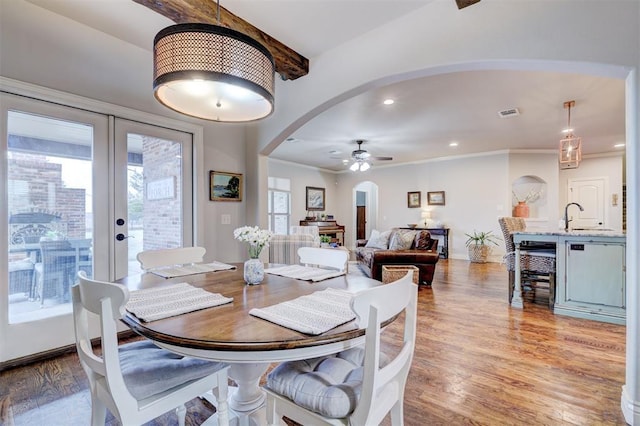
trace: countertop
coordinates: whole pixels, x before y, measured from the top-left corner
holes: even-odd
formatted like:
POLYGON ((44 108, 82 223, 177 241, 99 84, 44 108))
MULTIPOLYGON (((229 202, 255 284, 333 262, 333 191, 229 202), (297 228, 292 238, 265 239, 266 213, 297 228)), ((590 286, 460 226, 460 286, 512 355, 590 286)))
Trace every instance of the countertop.
POLYGON ((565 231, 555 229, 557 230, 537 230, 517 231, 512 234, 527 235, 545 235, 563 237, 599 237, 626 238, 626 234, 624 232, 611 230, 594 230, 596 229, 589 230, 585 229, 565 231))

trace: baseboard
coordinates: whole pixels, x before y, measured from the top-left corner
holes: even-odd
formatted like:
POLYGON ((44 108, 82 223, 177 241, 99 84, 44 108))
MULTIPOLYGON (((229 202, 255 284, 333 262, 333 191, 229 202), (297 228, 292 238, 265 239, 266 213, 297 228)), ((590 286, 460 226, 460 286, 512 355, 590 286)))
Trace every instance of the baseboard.
MULTIPOLYGON (((75 352, 76 350, 75 344, 73 344, 46 351, 6 361, 0 363, 0 371, 2 371, 17 367, 21 367, 30 364, 44 361, 62 355, 75 352)), ((127 339, 137 335, 131 330, 126 330, 118 334, 118 339, 127 339)), ((100 344, 100 338, 92 339, 92 343, 94 346, 100 344)))
POLYGON ((626 423, 631 426, 640 426, 640 401, 634 401, 629 395, 626 388, 626 385, 623 385, 622 389, 621 400, 621 407, 626 423))

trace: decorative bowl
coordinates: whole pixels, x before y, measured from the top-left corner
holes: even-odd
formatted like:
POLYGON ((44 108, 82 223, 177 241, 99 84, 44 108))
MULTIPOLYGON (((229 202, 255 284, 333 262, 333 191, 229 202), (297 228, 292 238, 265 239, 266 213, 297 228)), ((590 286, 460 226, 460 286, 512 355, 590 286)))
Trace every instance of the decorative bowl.
POLYGON ((417 224, 408 224, 407 226, 412 229, 415 229, 417 226, 417 224))

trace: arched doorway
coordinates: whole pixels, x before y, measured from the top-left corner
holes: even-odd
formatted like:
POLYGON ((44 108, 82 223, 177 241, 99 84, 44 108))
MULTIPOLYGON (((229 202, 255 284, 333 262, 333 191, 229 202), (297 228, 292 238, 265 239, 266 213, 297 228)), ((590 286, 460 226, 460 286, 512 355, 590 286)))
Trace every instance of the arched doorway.
POLYGON ((371 230, 377 228, 378 196, 378 185, 369 181, 365 181, 355 185, 353 189, 353 194, 352 211, 354 227, 354 241, 361 239, 366 239, 370 234, 371 230))

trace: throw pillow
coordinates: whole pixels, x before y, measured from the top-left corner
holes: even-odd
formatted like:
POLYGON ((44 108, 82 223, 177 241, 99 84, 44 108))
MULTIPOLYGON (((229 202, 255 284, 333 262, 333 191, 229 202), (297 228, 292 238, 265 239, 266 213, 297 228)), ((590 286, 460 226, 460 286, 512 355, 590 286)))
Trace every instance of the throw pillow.
POLYGON ((415 239, 416 231, 406 230, 396 230, 389 244, 389 250, 407 250, 411 248, 415 239))
POLYGON ((427 250, 429 246, 431 238, 430 235, 429 231, 421 231, 416 234, 415 241, 415 249, 420 250, 427 250))
POLYGON ((381 233, 376 230, 372 230, 371 235, 365 247, 370 248, 387 249, 389 240, 390 231, 386 231, 381 233))

